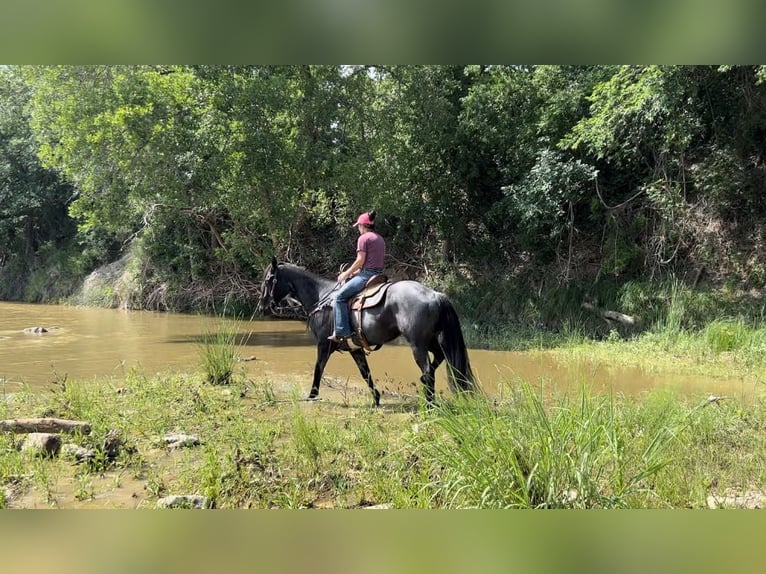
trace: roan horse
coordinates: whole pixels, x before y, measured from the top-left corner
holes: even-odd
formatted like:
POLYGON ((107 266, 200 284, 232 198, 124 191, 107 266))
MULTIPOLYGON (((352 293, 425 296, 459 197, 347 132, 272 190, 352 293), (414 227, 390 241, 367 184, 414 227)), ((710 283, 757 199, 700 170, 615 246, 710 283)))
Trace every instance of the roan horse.
MULTIPOLYGON (((370 346, 380 346, 401 336, 410 344, 416 362, 422 373, 420 379, 424 386, 426 402, 433 403, 435 389, 435 371, 446 358, 448 365, 448 385, 453 392, 476 390, 476 385, 469 361, 459 320, 452 303, 444 294, 433 290, 415 281, 405 280, 391 283, 382 302, 376 306, 365 310, 362 316, 362 326, 365 337, 370 346)), ((286 263, 278 264, 274 257, 264 276, 260 306, 264 312, 288 296, 298 300, 308 316, 308 326, 317 340, 317 356, 309 399, 317 399, 322 375, 330 355, 337 350, 349 351, 371 391, 375 405, 380 405, 380 392, 375 388, 364 350, 327 340, 333 329, 332 292, 338 285, 334 281, 320 277, 300 267, 286 263)), ((352 314, 352 329, 357 330, 356 321, 352 314)))

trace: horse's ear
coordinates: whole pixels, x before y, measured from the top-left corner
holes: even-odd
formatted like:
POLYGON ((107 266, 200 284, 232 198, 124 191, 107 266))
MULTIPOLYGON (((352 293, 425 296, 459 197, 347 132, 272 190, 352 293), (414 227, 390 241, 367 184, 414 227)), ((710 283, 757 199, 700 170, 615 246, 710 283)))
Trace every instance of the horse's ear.
POLYGON ((271 265, 273 270, 276 271, 278 265, 276 257, 272 257, 272 260, 271 265))

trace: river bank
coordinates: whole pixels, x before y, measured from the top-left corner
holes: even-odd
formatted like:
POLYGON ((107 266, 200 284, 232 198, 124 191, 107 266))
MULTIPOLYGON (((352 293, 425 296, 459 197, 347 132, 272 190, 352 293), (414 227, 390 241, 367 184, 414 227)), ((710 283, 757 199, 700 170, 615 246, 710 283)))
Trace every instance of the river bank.
POLYGON ((95 385, 64 381, 49 393, 8 393, 0 404, 0 420, 44 416, 89 422, 90 432, 64 436, 62 442, 93 453, 78 462, 73 446, 61 450, 57 456, 43 456, 30 449, 22 449, 23 435, 0 433, 0 505, 9 508, 152 508, 169 504, 198 504, 218 508, 695 508, 762 506, 766 452, 762 437, 766 427, 766 404, 761 399, 745 404, 735 398, 713 397, 692 401, 665 391, 648 392, 639 398, 591 392, 585 383, 579 394, 563 395, 552 389, 511 380, 501 396, 490 401, 441 397, 437 408, 425 409, 416 393, 385 397, 382 408, 374 409, 364 388, 335 378, 323 384, 320 401, 304 401, 304 381, 270 377, 234 378, 229 385, 210 385, 202 375, 146 376, 132 371, 122 380, 95 385), (188 438, 175 444, 168 436, 188 438))

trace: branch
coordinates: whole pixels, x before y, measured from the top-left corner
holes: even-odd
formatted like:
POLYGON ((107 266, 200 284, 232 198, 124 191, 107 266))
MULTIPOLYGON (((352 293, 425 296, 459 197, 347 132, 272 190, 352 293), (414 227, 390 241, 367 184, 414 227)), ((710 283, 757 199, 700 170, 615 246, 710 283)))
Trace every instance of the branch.
POLYGON ((600 193, 598 185, 597 175, 594 179, 595 183, 595 189, 599 199, 604 207, 609 211, 616 210, 626 205, 631 202, 643 193, 644 193, 644 189, 641 189, 635 194, 628 199, 618 205, 612 206, 607 205, 600 193))
POLYGON ((616 321, 624 325, 632 327, 638 323, 638 319, 635 317, 611 310, 602 310, 590 303, 584 302, 581 305, 582 308, 595 313, 608 322, 612 321, 616 321))

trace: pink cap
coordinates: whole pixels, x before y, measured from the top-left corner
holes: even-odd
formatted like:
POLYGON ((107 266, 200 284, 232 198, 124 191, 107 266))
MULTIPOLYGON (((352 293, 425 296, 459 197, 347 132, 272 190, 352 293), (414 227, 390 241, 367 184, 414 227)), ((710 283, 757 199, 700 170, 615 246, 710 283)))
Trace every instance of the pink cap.
POLYGON ((357 226, 361 224, 365 225, 369 225, 368 226, 373 224, 372 220, 371 220, 368 212, 367 212, 360 214, 356 222, 353 226, 357 226))

